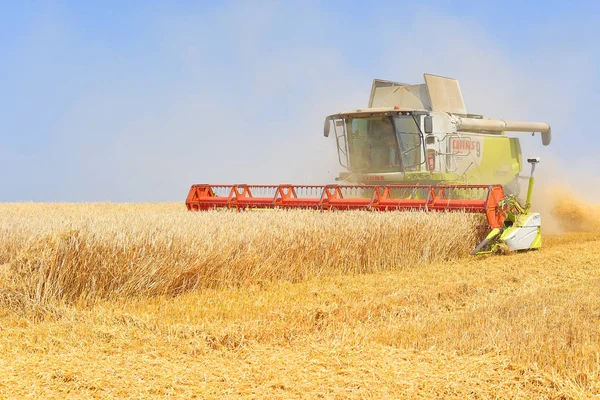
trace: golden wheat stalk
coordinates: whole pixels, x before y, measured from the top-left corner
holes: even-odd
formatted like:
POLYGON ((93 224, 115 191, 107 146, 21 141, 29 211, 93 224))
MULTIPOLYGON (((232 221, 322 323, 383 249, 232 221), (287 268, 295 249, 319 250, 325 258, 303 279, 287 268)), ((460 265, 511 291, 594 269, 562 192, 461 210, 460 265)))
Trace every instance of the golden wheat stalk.
POLYGON ((319 212, 304 210, 284 211, 280 210, 244 212, 215 211, 199 213, 186 212, 180 205, 46 204, 3 205, 0 210, 2 220, 0 242, 1 263, 7 264, 9 272, 5 274, 4 286, 23 292, 27 298, 39 302, 55 300, 68 302, 118 297, 170 295, 201 288, 247 285, 279 279, 293 282, 320 276, 406 268, 421 264, 454 259, 464 256, 477 244, 478 236, 477 225, 482 222, 481 216, 461 213, 392 212, 384 213, 356 212, 319 212))

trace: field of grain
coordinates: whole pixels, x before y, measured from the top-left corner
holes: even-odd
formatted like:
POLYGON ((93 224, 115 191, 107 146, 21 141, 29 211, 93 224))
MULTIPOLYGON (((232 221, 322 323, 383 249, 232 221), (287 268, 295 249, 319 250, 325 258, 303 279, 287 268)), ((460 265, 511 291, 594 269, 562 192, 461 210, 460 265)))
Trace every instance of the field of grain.
POLYGON ((0 217, 0 397, 61 398, 483 398, 589 398, 600 393, 600 241, 593 207, 582 207, 589 214, 573 216, 573 207, 557 204, 553 211, 565 230, 581 231, 546 237, 543 250, 504 256, 468 257, 480 236, 481 217, 465 214, 381 213, 330 213, 294 211, 187 213, 181 204, 1 204, 0 217))
POLYGON ((5 289, 38 303, 59 302, 71 303, 82 302, 91 303, 99 299, 162 295, 174 295, 201 288, 244 286, 276 280, 295 282, 309 278, 340 274, 364 273, 405 268, 419 264, 456 259, 465 255, 477 244, 479 235, 476 227, 483 222, 481 216, 469 214, 392 213, 388 214, 362 212, 332 213, 305 211, 277 211, 188 213, 181 204, 165 205, 120 205, 102 204, 74 205, 4 205, 0 210, 0 263, 8 273, 5 277, 5 289))

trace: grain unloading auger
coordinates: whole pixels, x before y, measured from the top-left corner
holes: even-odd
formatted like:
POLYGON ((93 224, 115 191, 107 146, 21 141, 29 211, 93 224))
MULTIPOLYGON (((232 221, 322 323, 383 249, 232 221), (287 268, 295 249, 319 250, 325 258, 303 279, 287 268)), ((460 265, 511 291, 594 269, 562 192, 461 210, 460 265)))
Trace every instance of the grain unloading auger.
POLYGON ((456 211, 485 214, 490 233, 472 254, 540 248, 541 244, 541 219, 539 214, 530 212, 534 169, 539 159, 528 159, 532 166, 526 201, 518 200, 522 157, 519 139, 506 136, 505 132, 540 132, 544 146, 551 142, 551 129, 547 123, 483 119, 481 115, 467 114, 457 80, 425 74, 425 84, 411 85, 379 80, 374 81, 368 108, 353 110, 326 117, 324 135, 328 137, 333 129, 338 150, 339 163, 348 170, 339 174, 337 185, 193 185, 186 200, 187 209, 196 211, 223 208, 240 210, 277 208, 288 209, 391 211, 395 210, 456 211))

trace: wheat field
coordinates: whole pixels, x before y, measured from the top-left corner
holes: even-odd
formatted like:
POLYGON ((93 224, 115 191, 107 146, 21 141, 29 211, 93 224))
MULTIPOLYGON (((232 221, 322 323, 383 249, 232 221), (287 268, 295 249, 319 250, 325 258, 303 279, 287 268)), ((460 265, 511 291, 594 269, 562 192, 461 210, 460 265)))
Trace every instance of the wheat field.
POLYGON ((546 236, 543 250, 502 256, 471 257, 467 255, 481 237, 481 216, 465 214, 281 211, 188 213, 182 204, 0 204, 0 225, 0 398, 429 398, 589 398, 600 393, 600 262, 599 215, 584 204, 577 213, 566 201, 580 205, 576 199, 566 199, 553 209, 563 229, 580 232, 546 236))
POLYGON ((386 214, 365 212, 327 213, 304 210, 290 211, 257 211, 247 212, 213 211, 200 214, 187 212, 181 204, 139 205, 90 204, 84 205, 17 205, 4 205, 0 212, 0 255, 0 262, 9 273, 6 278, 7 287, 35 302, 93 302, 99 299, 139 296, 173 295, 201 288, 244 286, 275 280, 297 281, 334 274, 368 273, 392 268, 399 269, 423 263, 456 259, 465 255, 476 245, 479 237, 477 226, 483 223, 482 216, 469 214, 390 213, 386 214))

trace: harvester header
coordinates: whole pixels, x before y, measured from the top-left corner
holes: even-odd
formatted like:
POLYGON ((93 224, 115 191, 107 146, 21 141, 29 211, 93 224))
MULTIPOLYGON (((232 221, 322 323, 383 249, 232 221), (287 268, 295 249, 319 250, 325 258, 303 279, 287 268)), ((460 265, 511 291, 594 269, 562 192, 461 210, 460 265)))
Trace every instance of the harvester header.
POLYGON ((276 208, 281 209, 291 209, 295 208, 334 211, 360 210, 367 211, 458 211, 485 214, 489 225, 494 228, 500 228, 506 217, 505 212, 498 207, 499 203, 506 196, 501 185, 457 185, 451 186, 437 185, 433 186, 421 185, 291 185, 287 184, 277 185, 220 185, 200 184, 193 185, 186 200, 188 210, 199 211, 220 208, 243 210, 276 208))

